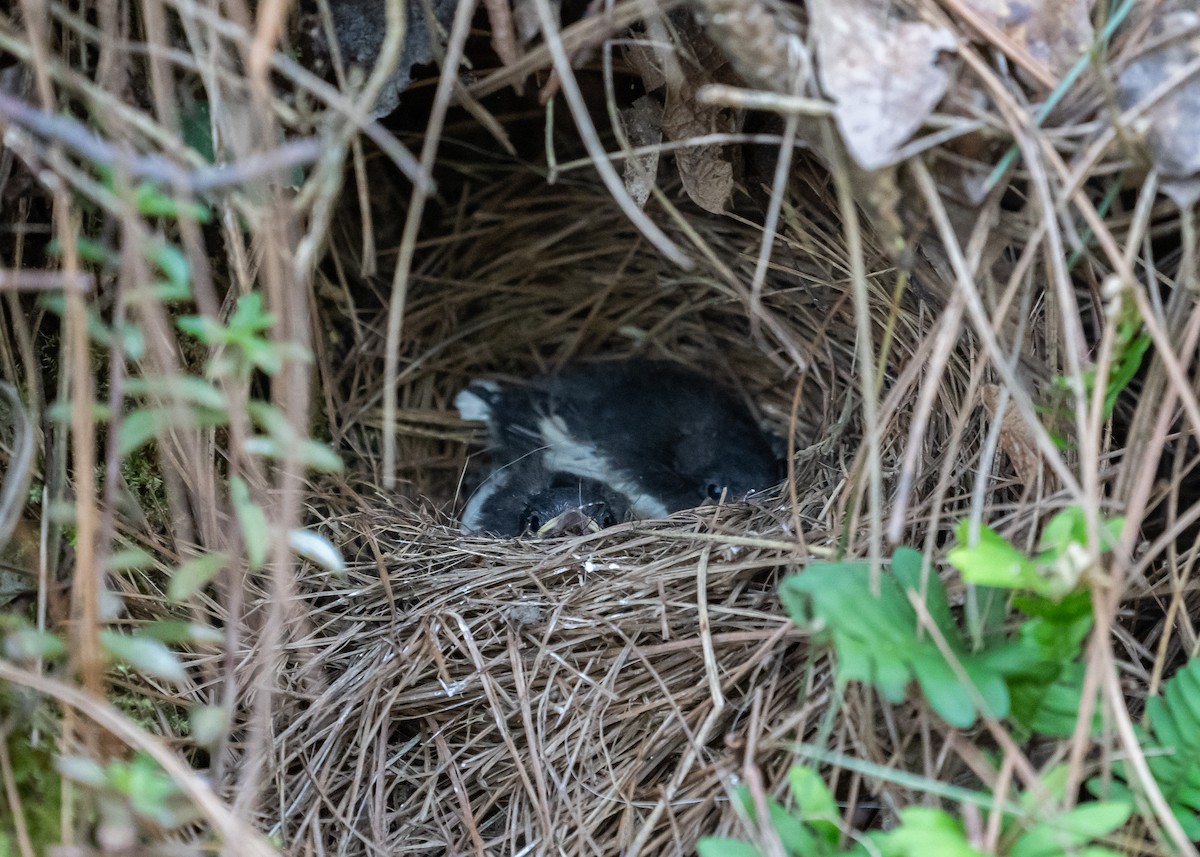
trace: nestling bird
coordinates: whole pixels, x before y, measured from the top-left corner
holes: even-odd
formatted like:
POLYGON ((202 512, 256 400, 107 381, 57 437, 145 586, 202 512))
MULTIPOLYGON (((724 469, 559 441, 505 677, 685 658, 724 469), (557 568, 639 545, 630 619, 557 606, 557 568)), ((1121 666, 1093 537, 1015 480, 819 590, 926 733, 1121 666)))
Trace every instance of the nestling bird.
POLYGON ((740 501, 775 484, 783 474, 775 441, 761 429, 745 406, 707 377, 680 365, 661 361, 635 360, 581 365, 519 384, 474 380, 455 400, 463 417, 487 423, 491 448, 502 461, 538 456, 545 471, 566 473, 596 482, 608 496, 621 495, 638 518, 655 518, 723 496, 740 501))
POLYGON ((550 537, 587 534, 629 519, 629 511, 623 499, 591 480, 571 475, 546 471, 537 456, 526 456, 492 472, 474 492, 463 513, 462 524, 465 531, 501 537, 514 537, 528 533, 540 537, 550 537))

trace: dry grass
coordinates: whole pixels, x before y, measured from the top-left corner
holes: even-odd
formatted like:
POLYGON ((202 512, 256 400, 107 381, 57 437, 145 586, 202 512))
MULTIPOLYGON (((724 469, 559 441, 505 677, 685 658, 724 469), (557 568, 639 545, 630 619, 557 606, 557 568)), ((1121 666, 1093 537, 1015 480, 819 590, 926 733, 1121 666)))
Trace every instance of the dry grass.
MULTIPOLYGON (((325 487, 312 502, 319 528, 344 549, 352 566, 348 580, 308 577, 291 607, 282 696, 275 702, 272 800, 259 822, 289 842, 334 850, 422 853, 618 852, 685 853, 702 833, 738 829, 729 789, 748 775, 780 785, 797 743, 816 736, 884 763, 867 709, 843 720, 827 662, 785 618, 773 590, 781 574, 836 551, 840 538, 861 552, 868 529, 862 512, 861 420, 857 413, 852 308, 837 236, 800 211, 814 253, 781 255, 762 306, 788 338, 753 337, 736 287, 752 270, 760 232, 735 220, 697 219, 692 224, 716 265, 681 274, 640 238, 600 188, 587 183, 544 189, 520 173, 471 185, 457 209, 424 242, 407 301, 398 418, 399 488, 383 489, 378 450, 382 358, 379 337, 367 335, 332 365, 334 417, 357 464, 347 484, 325 487), (763 508, 700 509, 660 524, 630 524, 579 540, 546 543, 465 538, 452 528, 472 436, 452 411, 453 394, 479 371, 532 373, 596 355, 671 357, 705 369, 742 390, 783 437, 794 424, 794 480, 763 508), (800 348, 808 367, 800 372, 786 354, 800 348)), ((882 367, 892 403, 884 408, 884 487, 893 492, 912 406, 897 382, 920 357, 929 308, 910 298, 893 303, 883 266, 870 287, 878 340, 892 340, 882 367)), ((931 422, 923 467, 960 493, 935 504, 951 521, 961 516, 982 437, 974 405, 961 399, 969 370, 961 353, 939 395, 970 422, 952 463, 938 453, 954 430, 949 418, 931 422)), ((918 541, 930 532, 926 509, 940 485, 930 476, 915 485, 918 513, 906 537, 918 541)))
MULTIPOLYGON (((795 155, 767 217, 779 216, 767 255, 755 185, 730 215, 700 213, 670 179, 636 218, 592 172, 561 162, 551 185, 542 169, 472 154, 499 144, 451 109, 454 74, 439 80, 418 158, 441 182, 435 199, 399 140, 358 113, 351 98, 307 74, 273 42, 275 3, 227 15, 173 2, 189 51, 147 61, 141 48, 170 41, 152 13, 136 26, 106 10, 97 28, 60 3, 23 0, 21 18, 0 17, 0 45, 29 68, 20 95, 53 115, 61 104, 84 104, 105 136, 200 169, 178 145, 177 88, 159 61, 229 110, 214 120, 230 163, 268 163, 214 197, 215 225, 147 219, 70 157, 70 139, 15 131, 5 138, 26 172, 60 181, 9 214, 1 268, 46 267, 45 237, 63 242, 62 284, 77 282, 76 237, 101 235, 122 252, 118 266, 96 271, 93 294, 70 288, 61 326, 6 280, 0 370, 19 384, 35 417, 57 398, 74 402, 70 423, 49 423, 35 479, 45 490, 26 515, 39 530, 37 623, 64 631, 71 645, 65 671, 0 662, 0 678, 57 700, 56 751, 107 758, 144 748, 162 762, 231 853, 267 853, 267 841, 243 828, 246 819, 295 854, 689 853, 699 835, 742 830, 733 784, 779 795, 794 761, 822 761, 852 828, 892 821, 896 809, 925 801, 927 790, 889 778, 898 769, 938 782, 1037 790, 1047 758, 1068 764, 1072 784, 1139 750, 1128 727, 1165 673, 1196 648, 1194 440, 1200 421, 1192 364, 1199 334, 1194 216, 1156 197, 1158 176, 1130 170, 1112 208, 1097 204, 1108 175, 1131 167, 1116 132, 1093 127, 1105 114, 1105 87, 1085 79, 1050 132, 1028 123, 1015 71, 964 41, 961 63, 996 109, 972 126, 990 164, 1016 139, 1023 158, 978 204, 963 203, 953 140, 872 179, 849 167, 839 146, 816 147, 825 164, 795 155), (1018 748, 998 724, 964 735, 915 704, 889 707, 864 687, 837 688, 826 652, 785 619, 774 590, 782 575, 838 555, 879 559, 894 543, 920 547, 939 569, 958 521, 985 522, 1028 550, 1051 513, 1069 505, 1127 521, 1119 548, 1090 579, 1098 617, 1086 664, 1112 735, 1018 748), (564 542, 501 541, 463 537, 453 526, 475 472, 476 439, 450 406, 456 391, 481 372, 526 376, 584 358, 667 357, 701 368, 740 393, 790 445, 792 468, 778 495, 752 508, 704 508, 564 542), (234 417, 227 428, 172 424, 128 471, 89 403, 102 394, 121 412, 126 376, 198 373, 202 349, 175 336, 172 307, 131 297, 155 278, 141 250, 164 235, 187 253, 199 313, 225 319, 238 294, 261 290, 278 319, 272 340, 305 346, 315 363, 289 359, 271 381, 220 381, 234 417), (191 646, 186 680, 174 684, 103 668, 100 631, 171 615, 221 629, 220 646, 191 646), (1086 371, 1107 372, 1113 355, 1114 294, 1139 309, 1156 349, 1110 421, 1079 382, 1086 371), (309 479, 297 459, 267 462, 253 452, 247 402, 266 398, 299 435, 313 428, 344 456, 346 472, 309 479), (271 549, 264 567, 251 569, 225 480, 236 474, 265 511, 271 549), (180 606, 164 597, 166 571, 206 550, 233 557, 215 582, 180 606), (329 537, 349 563, 345 578, 296 561, 281 535, 302 522, 329 537), (138 359, 87 342, 86 308, 142 328, 148 347, 138 359), (212 746, 195 747, 176 715, 196 702, 224 709, 231 725, 212 746), (275 174, 299 151, 276 146, 281 137, 310 139, 323 154, 295 193, 275 174), (106 574, 107 557, 134 544, 155 556, 154 571, 106 574), (64 497, 76 500, 71 540, 47 512, 64 497), (125 599, 120 619, 103 612, 105 586, 125 599), (390 154, 359 157, 361 130, 390 154), (153 700, 154 712, 133 723, 134 697, 153 700), (178 749, 210 776, 207 783, 179 762, 178 749), (95 701, 118 689, 125 713, 95 701), (48 7, 59 43, 43 29, 48 7)), ((577 115, 580 98, 602 116, 603 98, 575 87, 564 53, 600 37, 595 17, 529 51, 516 67, 549 71, 577 113, 562 157, 609 140, 577 115)), ((1163 853, 1176 832, 1159 812, 1127 853, 1163 853)), ((93 816, 83 804, 62 811, 67 840, 87 841, 93 816)), ((1134 27, 1113 44, 1114 65, 1137 53, 1147 35, 1134 27)), ((472 88, 482 96, 513 79, 501 68, 472 88)), ((450 61, 465 47, 468 19, 450 28, 450 61)), ((512 136, 530 127, 521 114, 503 117, 512 136)), ((804 117, 829 134, 825 114, 804 117)))

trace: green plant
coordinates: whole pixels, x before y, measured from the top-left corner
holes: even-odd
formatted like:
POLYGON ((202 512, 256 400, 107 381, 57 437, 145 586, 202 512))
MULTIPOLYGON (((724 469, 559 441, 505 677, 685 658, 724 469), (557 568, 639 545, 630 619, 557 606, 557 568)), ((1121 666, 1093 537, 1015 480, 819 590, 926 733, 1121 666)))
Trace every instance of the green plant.
MULTIPOLYGON (((770 831, 789 857, 985 857, 979 843, 971 841, 962 822, 946 809, 913 805, 899 810, 899 823, 890 830, 868 832, 846 850, 839 848, 840 829, 834 796, 814 769, 796 765, 788 772, 793 809, 768 796, 764 799, 770 831)), ((1066 780, 1064 767, 1050 770, 1040 790, 1021 793, 1016 801, 1005 805, 996 854, 1018 857, 1118 857, 1119 853, 1095 843, 1124 824, 1133 810, 1130 799, 1095 801, 1059 811, 1058 806, 1066 780), (1048 805, 1047 797, 1057 798, 1048 805)), ((728 837, 705 837, 696 844, 699 857, 758 857, 764 852, 750 842, 728 837)), ((735 795, 746 818, 755 820, 751 827, 757 840, 766 838, 753 798, 744 786, 735 795)))
MULTIPOLYGON (((48 844, 58 840, 62 802, 62 781, 54 773, 53 756, 44 735, 39 744, 34 744, 30 730, 12 731, 3 738, 11 767, 13 781, 21 800, 20 808, 21 818, 29 838, 33 843, 48 844)), ((15 855, 20 853, 16 840, 17 822, 13 815, 15 808, 8 800, 0 801, 0 855, 15 855)))
POLYGON ((1061 598, 1079 586, 1082 575, 1094 567, 1099 556, 1109 552, 1117 540, 1124 523, 1124 518, 1108 519, 1101 525, 1099 554, 1088 551, 1087 516, 1079 506, 1070 506, 1055 514, 1043 529, 1037 554, 1029 558, 989 527, 980 525, 977 540, 972 541, 970 522, 959 522, 956 532, 958 544, 948 552, 947 561, 961 572, 965 581, 976 585, 1028 591, 1052 599, 1061 598))
POLYGON ((892 557, 891 572, 878 575, 879 593, 873 592, 873 574, 866 562, 814 563, 802 573, 791 575, 782 582, 780 596, 794 622, 814 628, 820 638, 830 638, 836 652, 839 683, 858 680, 872 684, 892 703, 903 701, 909 681, 916 680, 932 709, 950 724, 964 728, 974 723, 981 710, 990 717, 1005 717, 1009 710, 1009 693, 1003 676, 1008 665, 1006 653, 972 652, 955 623, 941 582, 932 573, 922 585, 922 556, 912 549, 900 548, 892 557), (960 681, 956 665, 970 683, 960 681), (924 622, 915 605, 921 605, 924 622))
MULTIPOLYGON (((1112 415, 1118 399, 1134 380, 1152 343, 1152 339, 1146 330, 1134 301, 1122 293, 1109 309, 1113 335, 1111 355, 1103 392, 1102 419, 1107 421, 1112 415)), ((1061 429, 1050 433, 1051 437, 1061 449, 1070 449, 1071 443, 1061 430, 1071 424, 1073 407, 1070 403, 1079 383, 1086 398, 1090 399, 1096 392, 1098 378, 1096 368, 1082 368, 1078 379, 1060 375, 1053 378, 1047 390, 1048 402, 1039 408, 1052 426, 1061 429)))
MULTIPOLYGON (((771 826, 787 853, 799 857, 831 857, 839 853, 837 847, 840 837, 839 818, 835 799, 817 772, 806 766, 792 766, 788 775, 793 807, 790 811, 770 795, 764 798, 771 826)), ((741 840, 723 837, 705 837, 697 843, 699 857, 756 857, 760 852, 752 845, 741 840)), ((755 800, 747 786, 739 786, 735 795, 745 817, 753 819, 757 817, 755 800)))
MULTIPOLYGON (((82 237, 75 242, 76 258, 123 286, 113 306, 85 298, 83 309, 91 342, 90 365, 101 400, 91 403, 91 418, 109 432, 116 461, 88 462, 108 501, 158 504, 157 515, 140 518, 161 532, 172 524, 167 511, 171 498, 158 473, 156 443, 172 431, 192 432, 219 429, 208 436, 233 448, 219 449, 220 460, 232 462, 224 499, 241 528, 243 559, 228 552, 205 552, 170 560, 143 547, 169 544, 169 539, 129 537, 125 526, 106 531, 113 536, 98 546, 104 576, 129 576, 129 587, 154 595, 164 583, 169 598, 180 603, 192 598, 225 569, 254 570, 264 565, 275 534, 249 482, 271 483, 271 460, 284 459, 313 470, 334 471, 342 465, 329 446, 313 441, 278 409, 252 396, 290 361, 310 359, 298 343, 279 341, 275 318, 256 291, 241 296, 226 319, 168 311, 182 333, 180 346, 205 352, 202 372, 174 371, 150 353, 138 306, 190 301, 192 278, 188 256, 159 231, 126 230, 121 235, 143 236, 118 248, 82 237), (113 485, 113 472, 126 478, 113 485), (139 254, 131 266, 127 253, 139 254)), ((91 820, 99 843, 115 850, 134 849, 148 830, 176 830, 195 821, 194 808, 173 780, 147 756, 101 763, 85 757, 58 758, 58 776, 51 776, 50 756, 15 731, 4 737, 28 832, 38 853, 49 847, 60 836, 62 778, 78 783, 73 816, 91 820)), ((162 682, 179 683, 186 679, 185 661, 176 653, 179 646, 210 646, 225 641, 220 629, 182 619, 202 615, 179 608, 175 618, 146 623, 106 624, 121 611, 112 604, 114 586, 101 591, 99 643, 109 668, 117 677, 135 672, 162 682)), ((229 730, 231 712, 222 706, 198 704, 167 711, 158 698, 142 693, 142 680, 125 680, 108 697, 136 720, 153 720, 207 748, 219 745, 229 730)), ((209 220, 208 208, 168 194, 150 182, 120 189, 118 175, 100 170, 105 186, 145 218, 209 220)), ((67 648, 57 636, 38 631, 16 617, 0 616, 0 639, 6 659, 33 663, 61 657, 67 648)), ((342 568, 340 553, 318 534, 300 529, 279 535, 293 551, 335 570, 342 568)), ((15 849, 10 802, 0 800, 0 857, 15 849)), ((71 402, 54 402, 46 415, 64 424, 71 419, 71 402)), ((68 311, 65 295, 45 295, 43 304, 60 315, 68 311)), ((45 705, 42 735, 54 737, 58 720, 45 705)), ((59 512, 74 521, 74 505, 56 500, 59 512)))
POLYGON ((115 760, 103 765, 91 759, 73 756, 57 758, 56 765, 58 772, 68 779, 90 788, 97 797, 99 811, 98 836, 109 848, 129 848, 137 844, 140 829, 146 826, 165 831, 176 830, 198 819, 200 812, 187 796, 153 759, 139 752, 129 760, 115 760))
MULTIPOLYGON (((1200 658, 1193 658, 1163 685, 1162 695, 1148 699, 1146 703, 1147 728, 1137 730, 1140 745, 1145 752, 1147 765, 1170 807, 1188 837, 1193 840, 1200 840, 1200 658)), ((1132 802, 1133 795, 1129 784, 1136 781, 1127 761, 1116 764, 1116 780, 1106 783, 1097 777, 1087 783, 1091 792, 1098 796, 1105 794, 1132 802)))

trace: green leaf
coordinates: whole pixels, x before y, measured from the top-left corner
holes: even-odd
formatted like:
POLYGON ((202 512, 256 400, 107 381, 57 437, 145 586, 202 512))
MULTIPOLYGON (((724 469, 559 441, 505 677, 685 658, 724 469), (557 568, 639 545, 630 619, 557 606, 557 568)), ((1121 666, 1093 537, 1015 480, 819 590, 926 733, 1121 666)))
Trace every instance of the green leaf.
POLYGON ((1005 539, 989 527, 980 525, 978 542, 973 546, 969 546, 970 521, 962 520, 956 530, 957 546, 948 552, 947 561, 961 572, 964 580, 975 585, 1008 588, 1030 589, 1041 592, 1044 586, 1035 565, 1005 539))
POLYGON ((229 729, 229 721, 224 708, 217 706, 196 705, 189 709, 190 734, 193 740, 200 746, 211 747, 215 745, 222 739, 229 729))
POLYGON ((107 774, 103 766, 91 759, 74 756, 62 756, 55 759, 55 767, 62 776, 77 783, 94 788, 103 788, 108 782, 107 774))
POLYGON ((288 544, 293 552, 321 566, 327 571, 336 575, 345 575, 346 567, 340 551, 324 536, 311 530, 300 528, 294 528, 288 532, 288 544))
POLYGON ((181 682, 186 678, 185 673, 176 655, 160 642, 151 638, 128 635, 113 631, 101 631, 101 644, 114 660, 124 663, 142 672, 173 682, 181 682))
POLYGON ((780 841, 789 854, 803 855, 815 855, 817 851, 817 844, 812 833, 801 820, 787 812, 779 802, 768 798, 768 811, 771 825, 780 841))
MULTIPOLYGON (((57 400, 46 409, 46 416, 50 421, 63 424, 69 424, 72 418, 72 411, 73 403, 68 400, 57 400)), ((105 423, 111 420, 113 410, 105 403, 93 403, 91 410, 92 419, 98 423, 105 423)))
POLYGON ((115 551, 109 556, 105 564, 106 569, 111 572, 119 572, 153 567, 155 562, 152 556, 147 552, 140 548, 133 547, 115 551))
MULTIPOLYGON (((291 447, 291 451, 298 463, 308 468, 321 472, 342 472, 342 463, 338 455, 322 443, 310 440, 297 440, 291 447)), ((274 437, 256 436, 247 439, 243 448, 248 454, 274 459, 285 459, 288 448, 287 443, 274 437)))
POLYGON ((1112 414, 1117 400, 1137 374, 1152 341, 1148 333, 1140 332, 1115 356, 1106 389, 1104 404, 1104 418, 1108 419, 1112 414))
POLYGON ((247 336, 251 334, 265 331, 271 328, 276 320, 274 315, 264 310, 262 296, 259 292, 249 292, 239 298, 228 322, 228 328, 238 336, 247 336))
POLYGON ((943 810, 923 807, 908 807, 900 811, 901 825, 878 838, 883 844, 881 851, 885 854, 900 857, 983 857, 982 853, 971 847, 961 823, 943 810))
POLYGON ((753 845, 736 839, 720 837, 703 837, 697 843, 697 852, 700 857, 761 857, 761 853, 753 845))
MULTIPOLYGON (((1072 663, 1055 675, 1045 678, 1014 677, 1010 679, 1010 692, 1012 697, 1013 719, 1023 728, 1019 734, 1024 738, 1034 733, 1063 738, 1071 736, 1075 729, 1078 716, 1083 704, 1082 692, 1085 669, 1081 663, 1072 663)), ((1102 726, 1097 711, 1093 716, 1093 734, 1102 726)))
POLYGON ((921 553, 909 547, 899 547, 894 553, 892 560, 892 571, 905 589, 914 592, 924 591, 923 602, 935 625, 944 631, 956 631, 956 627, 945 590, 932 566, 926 580, 922 578, 924 559, 921 553))
POLYGON ((1125 823, 1132 813, 1132 804, 1125 801, 1099 801, 1082 804, 1052 819, 1038 824, 1019 837, 1009 852, 1009 857, 1057 857, 1069 853, 1093 840, 1107 835, 1125 823))
POLYGON ((266 563, 270 543, 269 532, 266 516, 262 508, 250 499, 248 485, 239 477, 235 477, 230 481, 231 498, 244 540, 249 565, 252 570, 260 568, 266 563))
POLYGON ((53 659, 61 656, 66 650, 65 643, 56 635, 47 631, 40 631, 31 627, 20 627, 4 632, 4 652, 6 658, 16 661, 32 661, 38 659, 53 659))
MULTIPOLYGON (((129 359, 137 361, 144 355, 145 343, 141 329, 132 323, 127 322, 114 328, 103 320, 95 307, 89 304, 84 307, 88 335, 90 340, 104 347, 118 346, 129 359)), ((66 317, 66 298, 61 294, 44 294, 39 297, 39 303, 50 311, 61 317, 66 317)))
POLYGON ((215 552, 195 557, 182 563, 171 575, 168 587, 168 596, 172 601, 179 602, 186 600, 210 582, 228 562, 228 557, 225 553, 215 552))
POLYGON ((185 295, 190 294, 190 267, 186 256, 178 246, 164 241, 157 241, 147 244, 145 251, 148 260, 152 262, 166 278, 168 284, 177 289, 181 290, 185 295))
MULTIPOLYGON (((116 269, 120 264, 120 254, 116 251, 97 241, 81 237, 76 239, 76 250, 79 256, 80 260, 116 269)), ((48 245, 48 252, 56 258, 62 258, 62 247, 58 239, 53 239, 48 245)))
POLYGON ((964 728, 974 723, 977 715, 976 696, 960 680, 929 633, 921 627, 909 596, 923 597, 929 613, 949 649, 972 682, 990 716, 1005 717, 1009 703, 1003 675, 981 657, 969 652, 950 616, 944 589, 936 574, 929 574, 924 593, 920 593, 920 556, 910 551, 898 551, 892 567, 899 573, 880 573, 878 594, 872 593, 870 568, 866 563, 812 563, 803 574, 790 575, 781 585, 781 597, 793 620, 813 627, 818 634, 831 638, 838 656, 838 680, 871 682, 891 702, 903 701, 908 683, 916 679, 934 711, 951 725, 964 728))
POLYGON ((177 199, 165 190, 150 182, 143 182, 136 187, 133 194, 134 202, 140 214, 150 217, 163 217, 173 219, 185 217, 206 225, 211 219, 211 212, 206 206, 193 200, 177 199))
POLYGON ((156 620, 140 627, 138 632, 165 644, 189 643, 206 644, 220 644, 225 640, 219 629, 211 626, 178 620, 156 620))
POLYGON ((836 801, 823 780, 817 772, 809 767, 795 765, 790 768, 788 776, 792 796, 801 817, 824 842, 831 847, 837 844, 839 837, 839 815, 836 801))
POLYGON ((136 409, 124 415, 118 429, 118 455, 125 457, 158 435, 175 427, 214 427, 226 424, 228 420, 227 412, 198 407, 179 408, 165 406, 136 409))
POLYGON ((204 379, 189 375, 167 376, 145 376, 126 379, 126 392, 132 396, 153 396, 170 401, 179 401, 197 405, 213 411, 222 412, 228 408, 228 402, 223 392, 204 379))
POLYGON ((157 436, 159 430, 166 427, 168 416, 162 409, 157 408, 137 409, 124 415, 119 426, 118 433, 117 452, 120 457, 127 456, 157 436))
POLYGON ((1039 542, 1039 550, 1048 554, 1046 560, 1057 558, 1070 544, 1084 544, 1087 540, 1087 526, 1086 515, 1080 506, 1069 506, 1054 514, 1043 528, 1039 542))
MULTIPOLYGON (((1171 809, 1190 836, 1200 832, 1200 658, 1192 658, 1168 680, 1164 682, 1161 696, 1148 699, 1146 703, 1147 731, 1139 736, 1146 762, 1171 809)), ((1116 786, 1122 781, 1131 789, 1138 778, 1123 764, 1115 768, 1116 786)), ((1089 788, 1095 794, 1100 794, 1101 783, 1090 781, 1089 788)), ((1109 793, 1119 795, 1115 788, 1109 793)))
POLYGON ((176 318, 176 326, 183 332, 192 336, 207 345, 215 345, 223 343, 224 327, 214 320, 203 316, 191 315, 176 318))
POLYGON ((110 764, 110 782, 128 797, 130 805, 136 814, 162 827, 169 828, 176 826, 184 820, 174 809, 179 806, 186 806, 186 802, 178 786, 151 757, 139 752, 128 763, 116 762, 110 764))
POLYGON ((343 469, 341 460, 326 444, 304 438, 279 409, 264 402, 250 402, 247 406, 248 412, 256 424, 268 433, 267 437, 258 436, 246 440, 246 451, 252 454, 281 459, 290 451, 301 464, 321 472, 339 472, 343 469))
POLYGON ((213 147, 209 102, 205 100, 190 101, 180 112, 180 123, 182 138, 187 145, 198 153, 211 165, 215 159, 213 147))

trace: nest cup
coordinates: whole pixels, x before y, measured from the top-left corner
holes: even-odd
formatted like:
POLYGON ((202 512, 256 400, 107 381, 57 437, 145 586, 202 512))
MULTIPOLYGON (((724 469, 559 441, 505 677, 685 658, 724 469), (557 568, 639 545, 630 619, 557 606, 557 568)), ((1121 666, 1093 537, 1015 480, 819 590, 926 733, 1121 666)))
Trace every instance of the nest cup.
MULTIPOLYGON (((272 756, 271 799, 262 805, 262 822, 293 850, 350 854, 567 853, 690 853, 698 836, 739 830, 732 786, 751 771, 774 788, 830 704, 833 684, 824 659, 808 654, 804 632, 788 622, 775 594, 778 578, 844 538, 854 547, 865 532, 855 327, 843 246, 821 212, 835 210, 816 186, 777 247, 760 301, 751 292, 762 233, 745 219, 687 213, 692 238, 661 213, 655 217, 697 262, 682 272, 647 244, 596 183, 569 180, 549 187, 539 177, 513 172, 470 182, 456 201, 434 218, 422 239, 405 305, 399 395, 397 489, 383 489, 380 427, 386 310, 335 274, 326 293, 341 318, 324 347, 339 351, 326 403, 333 435, 351 466, 343 484, 325 486, 315 501, 316 524, 347 555, 349 576, 341 581, 307 569, 290 625, 272 756), (791 479, 762 505, 705 506, 659 522, 633 522, 584 537, 540 542, 463 536, 454 520, 471 488, 482 437, 452 409, 455 393, 477 375, 526 377, 584 359, 622 359, 634 356, 674 360, 701 370, 740 395, 792 449, 791 479)), ((894 278, 881 261, 869 295, 875 354, 886 341, 885 383, 919 355, 931 311, 912 298, 894 299, 894 278)), ((883 409, 882 460, 895 466, 906 434, 907 403, 883 409)), ((926 436, 935 450, 955 430, 948 419, 935 417, 926 436)), ((914 537, 929 523, 918 501, 940 478, 936 469, 928 485, 916 485, 914 537)), ((337 246, 356 246, 351 227, 337 246)), ((335 270, 347 272, 357 263, 343 257, 335 270)))

